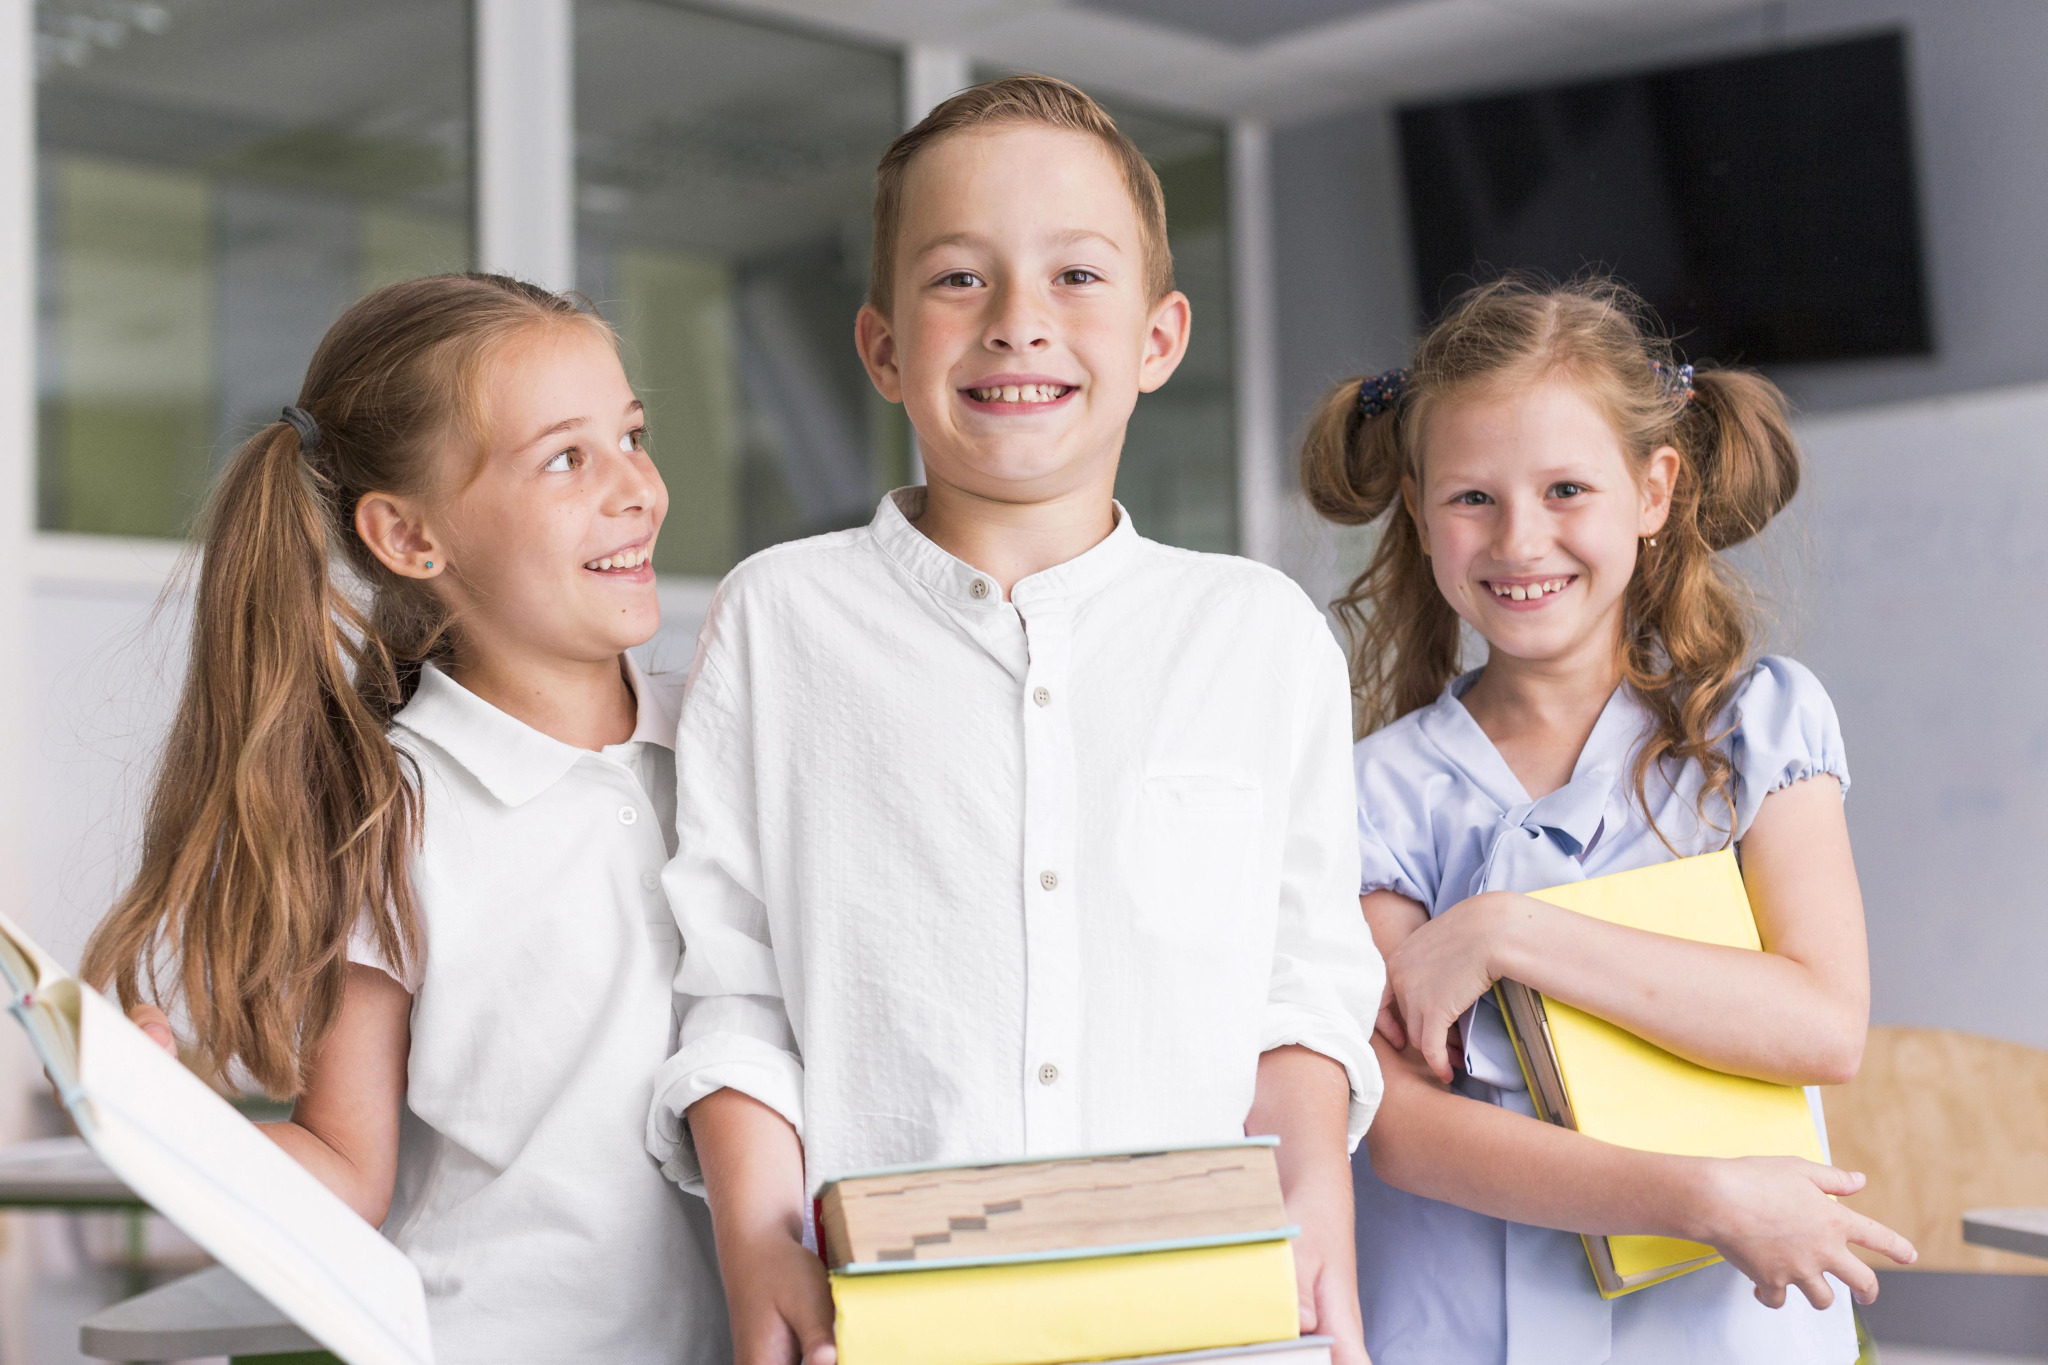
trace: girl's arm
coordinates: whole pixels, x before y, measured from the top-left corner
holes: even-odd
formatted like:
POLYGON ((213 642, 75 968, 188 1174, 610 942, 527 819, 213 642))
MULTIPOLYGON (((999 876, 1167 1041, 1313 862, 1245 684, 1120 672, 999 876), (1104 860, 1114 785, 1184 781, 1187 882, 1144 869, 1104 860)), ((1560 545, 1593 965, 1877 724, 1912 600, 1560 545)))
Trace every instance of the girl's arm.
POLYGON ((1603 1018, 1690 1060, 1727 1072, 1788 1084, 1840 1084, 1852 1079, 1859 1066, 1868 1023, 1868 963, 1861 901, 1837 779, 1818 775, 1767 796, 1741 845, 1743 873, 1765 953, 1705 945, 1597 921, 1519 894, 1491 893, 1470 898, 1409 935, 1397 952, 1387 953, 1390 985, 1411 1037, 1438 1078, 1451 1077, 1445 1042, 1449 1025, 1498 978, 1512 979, 1603 1018))
POLYGON ((691 1105, 685 1112, 704 1176, 728 1307, 736 1365, 834 1365, 833 1308, 823 1264, 804 1244, 805 1194, 802 1146, 796 1130, 778 1112, 735 1090, 721 1089, 691 1105))
POLYGON ((1783 1304, 1787 1288, 1796 1285, 1818 1309, 1833 1301, 1824 1274, 1833 1274, 1865 1304, 1877 1297, 1878 1279, 1848 1248, 1861 1245, 1907 1265, 1918 1255, 1904 1237, 1827 1197, 1855 1193, 1865 1184, 1862 1175, 1785 1156, 1729 1160, 1677 1157, 1622 1148, 1451 1092, 1435 1079, 1413 1049, 1404 1053, 1375 1037, 1386 1091, 1367 1140, 1375 1173, 1394 1187, 1511 1221, 1581 1233, 1641 1233, 1683 1238, 1712 1245, 1755 1284, 1756 1297, 1771 1308, 1783 1304))
POLYGON ((1244 1127, 1248 1135, 1277 1135, 1282 1140, 1276 1155, 1288 1217, 1303 1230, 1294 1243, 1302 1331, 1332 1336, 1335 1365, 1370 1365, 1364 1345, 1356 1278, 1352 1186, 1346 1136, 1351 1087, 1342 1064, 1302 1046, 1286 1046, 1264 1053, 1259 1060, 1254 1100, 1244 1127))
MULTIPOLYGON (((259 1128, 372 1226, 380 1226, 388 1213, 395 1185, 400 1112, 406 1090, 412 998, 405 988, 380 969, 362 964, 351 964, 337 1021, 310 1067, 307 1082, 288 1121, 260 1124, 259 1128)), ((166 1016, 158 1007, 145 1005, 132 1010, 130 1018, 160 1045, 176 1056, 175 1042, 166 1016)))

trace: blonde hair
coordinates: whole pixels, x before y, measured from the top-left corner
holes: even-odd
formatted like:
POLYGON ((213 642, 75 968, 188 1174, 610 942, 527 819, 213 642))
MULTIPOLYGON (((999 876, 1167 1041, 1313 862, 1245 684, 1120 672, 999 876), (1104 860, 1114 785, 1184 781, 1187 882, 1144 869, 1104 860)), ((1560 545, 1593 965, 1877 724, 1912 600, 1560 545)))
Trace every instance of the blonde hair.
POLYGON ((453 624, 434 593, 378 562, 353 529, 356 506, 366 493, 428 494, 447 473, 437 452, 452 441, 483 449, 482 370, 504 342, 536 326, 608 327, 561 296, 507 277, 469 273, 387 285, 351 306, 319 342, 297 400, 319 428, 311 442, 282 419, 255 433, 228 461, 205 512, 188 672, 145 818, 140 870, 87 942, 81 975, 116 989, 124 1007, 164 995, 156 971, 166 949, 176 960, 176 993, 188 1010, 202 1062, 219 1072, 237 1059, 268 1094, 290 1097, 303 1087, 306 1063, 337 1019, 347 973, 349 936, 367 912, 385 961, 410 961, 419 949, 418 913, 408 867, 420 833, 417 779, 390 741, 386 728, 414 689, 423 662, 447 654, 453 624), (360 607, 334 571, 340 559, 368 599, 360 607))
POLYGON ((1175 288, 1163 190, 1154 168, 1099 104, 1070 83, 1040 75, 1017 75, 978 84, 947 99, 891 144, 878 164, 873 209, 873 239, 868 302, 886 316, 892 305, 895 270, 894 255, 901 228, 903 188, 911 160, 932 143, 951 134, 1010 125, 1038 125, 1082 133, 1096 138, 1110 154, 1128 190, 1139 221, 1149 299, 1157 301, 1175 288))
POLYGON ((1432 411, 1478 388, 1564 376, 1603 409, 1637 470, 1654 450, 1670 445, 1682 458, 1667 521, 1639 559, 1623 600, 1622 677, 1653 716, 1653 731, 1638 751, 1632 776, 1636 797, 1645 808, 1648 773, 1663 762, 1698 761, 1705 773, 1698 806, 1704 820, 1710 800, 1729 801, 1732 772, 1718 727, 1749 662, 1755 611, 1744 586, 1719 553, 1756 535, 1797 492, 1801 467, 1783 396, 1768 380, 1749 370, 1707 367, 1681 372, 1670 344, 1639 297, 1613 280, 1590 277, 1559 286, 1513 274, 1466 292, 1422 339, 1400 396, 1370 416, 1360 409, 1360 378, 1336 385, 1317 408, 1303 451, 1301 473, 1305 495, 1321 515, 1343 525, 1385 522, 1367 567, 1333 605, 1350 639, 1357 726, 1365 734, 1434 701, 1460 668, 1460 620, 1436 585, 1417 527, 1402 499, 1403 478, 1421 479, 1422 437, 1432 411))

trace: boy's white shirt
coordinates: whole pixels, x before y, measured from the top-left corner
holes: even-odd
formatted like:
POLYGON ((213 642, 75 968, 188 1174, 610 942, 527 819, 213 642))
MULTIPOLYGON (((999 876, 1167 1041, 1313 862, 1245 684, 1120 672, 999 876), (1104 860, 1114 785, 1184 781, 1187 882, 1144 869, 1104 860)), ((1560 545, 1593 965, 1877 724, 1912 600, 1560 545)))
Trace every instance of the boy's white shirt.
POLYGON ((674 1045, 672 979, 680 948, 658 878, 672 850, 673 740, 682 680, 644 674, 627 659, 639 715, 630 740, 592 753, 528 728, 429 665, 411 702, 394 717, 393 741, 419 764, 424 815, 414 875, 425 953, 395 972, 359 931, 349 955, 387 971, 413 991, 406 1109, 402 1117, 397 1184, 385 1232, 421 1270, 439 1363, 594 1360, 707 1365, 729 1359, 728 1334, 706 1209, 666 1181, 639 1141, 655 1070, 674 1045))
POLYGON ((685 1188, 703 1188, 682 1115, 694 1101, 728 1086, 775 1108, 804 1137, 810 1185, 852 1170, 897 1163, 1122 1149, 1241 1136, 1261 1052, 1297 1042, 1339 1061, 1350 1078, 1349 1140, 1355 1147, 1380 1099, 1380 1077, 1369 1041, 1384 975, 1361 914, 1346 663, 1320 614, 1289 579, 1251 561, 1173 549, 1141 538, 1120 506, 1114 532, 1078 558, 1020 581, 1006 603, 993 579, 942 550, 913 527, 923 490, 888 495, 869 526, 777 547, 750 558, 725 579, 702 632, 677 740, 679 849, 663 880, 687 949, 677 976, 682 1039, 656 1082, 647 1144, 685 1188))

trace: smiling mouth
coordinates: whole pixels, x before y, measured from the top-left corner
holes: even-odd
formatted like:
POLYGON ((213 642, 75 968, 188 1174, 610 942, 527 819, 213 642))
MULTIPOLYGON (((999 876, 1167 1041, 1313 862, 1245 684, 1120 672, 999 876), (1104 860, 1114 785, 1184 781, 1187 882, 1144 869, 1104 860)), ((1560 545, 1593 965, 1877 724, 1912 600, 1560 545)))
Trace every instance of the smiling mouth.
POLYGON ((642 545, 618 551, 606 556, 586 562, 581 566, 586 570, 601 573, 628 573, 643 567, 651 560, 653 544, 651 540, 642 545))
POLYGON ((1486 585, 1495 598, 1517 601, 1539 600, 1546 596, 1562 592, 1577 580, 1575 574, 1560 577, 1521 583, 1486 581, 1486 585))
POLYGON ((1079 386, 1041 383, 1014 384, 968 389, 964 391, 976 401, 986 403, 1008 403, 1017 404, 1055 402, 1073 392, 1079 386))

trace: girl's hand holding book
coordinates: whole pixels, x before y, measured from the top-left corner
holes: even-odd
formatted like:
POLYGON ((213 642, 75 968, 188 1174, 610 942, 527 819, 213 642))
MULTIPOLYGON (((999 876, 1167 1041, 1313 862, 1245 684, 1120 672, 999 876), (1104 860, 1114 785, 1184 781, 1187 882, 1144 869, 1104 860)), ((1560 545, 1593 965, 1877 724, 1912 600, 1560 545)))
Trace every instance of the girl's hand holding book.
POLYGON ((1789 1288, 1797 1286, 1817 1310, 1831 1305, 1834 1292, 1823 1276, 1831 1275, 1849 1288, 1857 1302, 1869 1304, 1879 1295, 1876 1273, 1849 1249, 1853 1244, 1877 1252, 1904 1266, 1917 1260, 1917 1249, 1896 1231, 1839 1203, 1835 1197, 1855 1194, 1865 1187, 1864 1175, 1790 1156, 1703 1160, 1697 1186, 1702 1203, 1696 1229, 1684 1235, 1713 1246, 1755 1284, 1755 1297, 1769 1308, 1783 1306, 1789 1288))
POLYGON ((1552 909, 1529 897, 1507 892, 1491 892, 1470 897, 1410 931, 1386 957, 1387 980, 1394 1011, 1383 1010, 1379 1031, 1398 1047, 1412 1041, 1433 1073, 1445 1085, 1454 1081, 1453 1035, 1457 1020, 1503 976, 1497 962, 1499 943, 1518 921, 1532 920, 1552 909), (1387 1028, 1389 1014, 1397 1011, 1406 1038, 1387 1028))

